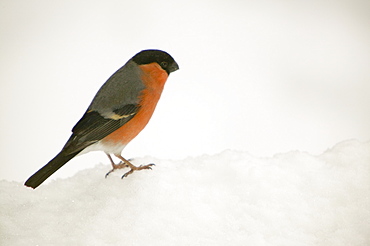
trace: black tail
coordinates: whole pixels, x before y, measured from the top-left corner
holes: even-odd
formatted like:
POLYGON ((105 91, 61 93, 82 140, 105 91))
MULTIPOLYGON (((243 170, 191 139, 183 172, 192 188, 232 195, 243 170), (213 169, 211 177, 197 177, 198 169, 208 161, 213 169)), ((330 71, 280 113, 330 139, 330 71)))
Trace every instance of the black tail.
POLYGON ((62 151, 44 166, 34 174, 25 182, 25 186, 31 187, 35 189, 36 188, 41 184, 50 176, 70 160, 77 155, 80 151, 70 154, 64 154, 66 153, 62 151))

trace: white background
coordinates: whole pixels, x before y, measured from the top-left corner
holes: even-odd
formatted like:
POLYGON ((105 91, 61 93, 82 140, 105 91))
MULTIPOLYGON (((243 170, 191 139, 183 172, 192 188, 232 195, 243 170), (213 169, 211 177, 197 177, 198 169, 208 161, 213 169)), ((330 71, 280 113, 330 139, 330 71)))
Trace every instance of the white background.
MULTIPOLYGON (((149 156, 180 159, 189 156, 216 153, 226 149, 244 150, 255 156, 268 156, 296 149, 318 154, 342 140, 354 138, 367 142, 370 136, 370 30, 370 2, 349 0, 335 1, 174 1, 53 1, 39 0, 33 1, 8 0, 0 2, 0 150, 0 179, 23 181, 57 154, 68 138, 72 128, 82 115, 96 92, 109 76, 140 50, 151 48, 163 49, 171 54, 180 66, 180 70, 171 74, 154 116, 148 126, 122 153, 127 158, 149 156)), ((109 162, 103 153, 96 152, 75 158, 53 177, 67 176, 80 169, 109 162)))

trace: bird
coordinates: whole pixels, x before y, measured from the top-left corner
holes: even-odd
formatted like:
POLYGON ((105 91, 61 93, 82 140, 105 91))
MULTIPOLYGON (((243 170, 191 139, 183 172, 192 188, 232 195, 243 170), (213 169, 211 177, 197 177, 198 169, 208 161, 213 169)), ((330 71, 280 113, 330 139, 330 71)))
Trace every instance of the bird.
POLYGON ((179 69, 179 66, 171 55, 164 51, 156 49, 149 49, 141 51, 132 57, 125 65, 120 68, 112 75, 108 79, 101 87, 98 91, 87 109, 81 118, 72 129, 72 134, 60 152, 51 160, 30 177, 27 180, 24 185, 35 189, 40 185, 49 177, 74 157, 92 151, 103 151, 108 157, 112 165, 112 169, 108 174, 117 169, 128 167, 131 169, 121 177, 126 177, 135 171, 146 169, 150 169, 155 164, 136 166, 132 164, 130 160, 125 159, 121 154, 126 145, 142 131, 149 121, 155 109, 162 92, 167 79, 171 73, 179 69), (115 156, 121 161, 116 165, 110 155, 115 156))

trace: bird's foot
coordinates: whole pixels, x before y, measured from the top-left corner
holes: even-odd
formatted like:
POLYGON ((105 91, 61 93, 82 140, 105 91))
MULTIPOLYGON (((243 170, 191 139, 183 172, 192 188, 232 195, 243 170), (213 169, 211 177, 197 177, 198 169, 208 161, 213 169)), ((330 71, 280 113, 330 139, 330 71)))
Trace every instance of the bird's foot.
POLYGON ((129 165, 128 165, 122 161, 119 162, 121 163, 116 164, 112 163, 112 168, 105 176, 106 179, 107 177, 107 176, 115 170, 117 169, 121 169, 129 167, 129 165))
POLYGON ((137 167, 130 162, 133 159, 130 159, 126 160, 126 159, 119 155, 116 155, 116 158, 117 157, 121 160, 119 164, 115 164, 109 154, 107 154, 107 155, 111 162, 112 166, 112 170, 109 171, 105 176, 105 178, 116 169, 122 169, 128 167, 130 168, 130 171, 126 172, 122 177, 122 178, 126 177, 131 174, 135 171, 146 169, 152 169, 151 167, 155 165, 156 164, 141 165, 137 167))
POLYGON ((152 163, 152 164, 145 165, 141 165, 137 167, 131 164, 130 169, 131 167, 131 170, 127 172, 121 177, 122 179, 133 173, 135 171, 137 171, 145 169, 150 169, 151 171, 152 167, 152 166, 156 165, 152 163))

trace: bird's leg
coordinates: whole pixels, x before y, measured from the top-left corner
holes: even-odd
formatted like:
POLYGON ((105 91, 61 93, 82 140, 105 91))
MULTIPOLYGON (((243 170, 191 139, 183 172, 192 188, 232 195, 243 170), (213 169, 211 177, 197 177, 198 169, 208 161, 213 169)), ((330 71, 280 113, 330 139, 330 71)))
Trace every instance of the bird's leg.
POLYGON ((131 170, 126 173, 122 176, 122 178, 126 177, 131 174, 135 171, 146 169, 153 169, 150 167, 156 164, 141 165, 137 167, 138 166, 135 166, 127 160, 120 155, 118 155, 116 154, 115 156, 120 159, 123 163, 119 165, 125 164, 124 165, 128 166, 131 170))
POLYGON ((104 176, 106 177, 116 169, 123 169, 121 168, 129 167, 126 163, 121 161, 119 164, 115 164, 112 158, 109 154, 106 153, 106 154, 108 157, 110 161, 112 166, 112 170, 111 170, 104 176))

